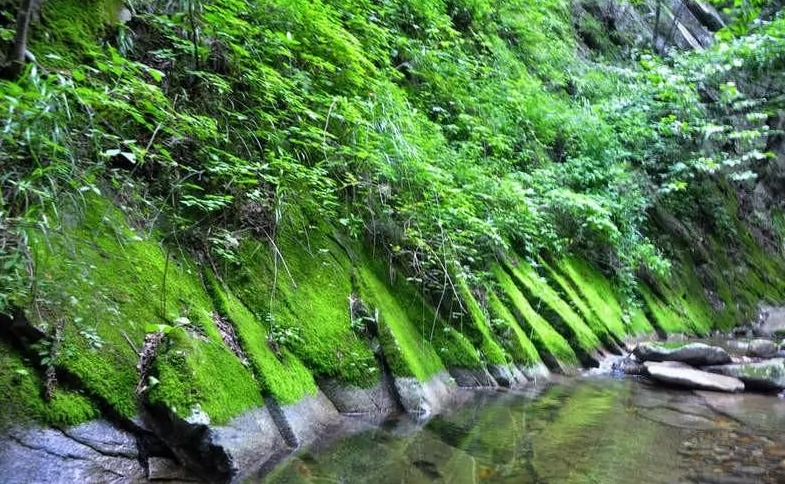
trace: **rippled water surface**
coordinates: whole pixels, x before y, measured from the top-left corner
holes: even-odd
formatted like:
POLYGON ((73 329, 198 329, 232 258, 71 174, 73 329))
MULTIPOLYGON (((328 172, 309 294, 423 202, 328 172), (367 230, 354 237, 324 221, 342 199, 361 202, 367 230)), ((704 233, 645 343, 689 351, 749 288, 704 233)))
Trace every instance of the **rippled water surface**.
POLYGON ((715 483, 720 484, 785 483, 785 401, 773 396, 749 394, 737 395, 669 390, 630 380, 584 378, 555 385, 536 396, 519 393, 479 395, 461 408, 420 425, 404 419, 368 429, 298 453, 258 482, 285 483, 542 483, 715 483))

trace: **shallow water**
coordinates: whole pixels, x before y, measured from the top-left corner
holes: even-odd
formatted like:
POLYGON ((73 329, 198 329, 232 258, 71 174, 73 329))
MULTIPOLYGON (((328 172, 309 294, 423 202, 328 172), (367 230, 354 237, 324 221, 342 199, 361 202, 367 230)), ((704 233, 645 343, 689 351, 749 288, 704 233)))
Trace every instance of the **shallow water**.
POLYGON ((715 483, 720 484, 785 483, 785 401, 773 396, 749 394, 738 395, 670 390, 629 379, 584 378, 553 385, 535 396, 533 392, 480 394, 457 410, 439 416, 422 425, 405 418, 340 437, 328 443, 296 453, 266 477, 248 482, 293 483, 543 483, 715 483))

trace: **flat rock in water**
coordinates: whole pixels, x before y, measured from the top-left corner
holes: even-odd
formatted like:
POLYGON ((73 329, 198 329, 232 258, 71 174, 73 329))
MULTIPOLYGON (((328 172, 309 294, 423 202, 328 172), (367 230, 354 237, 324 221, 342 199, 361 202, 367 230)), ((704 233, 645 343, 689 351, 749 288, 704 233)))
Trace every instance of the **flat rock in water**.
POLYGON ((743 391, 745 387, 744 383, 739 379, 732 377, 699 370, 684 366, 654 362, 648 362, 644 364, 649 374, 653 379, 666 383, 694 389, 709 390, 733 393, 743 391))
POLYGON ((785 389, 785 359, 779 358, 757 362, 715 366, 711 366, 704 368, 706 371, 736 378, 744 382, 747 387, 762 390, 780 390, 785 389))
POLYGON ((654 342, 645 342, 637 345, 633 353, 638 360, 644 362, 650 361, 655 362, 672 361, 676 361, 696 366, 713 365, 720 365, 732 362, 731 358, 727 351, 722 348, 701 343, 689 343, 682 345, 672 346, 654 342))

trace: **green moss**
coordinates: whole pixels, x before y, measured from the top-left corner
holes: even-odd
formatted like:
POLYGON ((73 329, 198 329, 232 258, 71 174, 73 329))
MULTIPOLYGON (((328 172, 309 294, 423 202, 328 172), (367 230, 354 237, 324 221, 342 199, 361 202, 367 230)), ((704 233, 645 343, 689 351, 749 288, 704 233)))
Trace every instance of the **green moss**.
MULTIPOLYGON (((565 274, 574 287, 586 302, 590 309, 589 314, 594 314, 617 338, 623 339, 626 334, 636 335, 653 333, 653 329, 646 319, 644 314, 639 311, 633 312, 639 316, 634 318, 629 314, 625 316, 625 312, 611 283, 601 272, 584 261, 573 257, 562 259, 557 265, 558 270, 565 274)), ((588 322, 589 317, 585 316, 588 322)), ((563 282, 568 285, 568 281, 563 282)), ((595 325, 591 325, 593 330, 595 325)))
POLYGON ((95 406, 87 396, 78 392, 60 388, 56 388, 53 398, 49 402, 43 398, 44 382, 34 368, 29 364, 12 348, 0 340, 0 409, 0 430, 8 426, 29 420, 57 426, 71 426, 98 417, 99 413, 95 406))
POLYGON ((367 387, 377 383, 380 377, 374 355, 364 341, 353 332, 350 324, 349 297, 352 292, 350 261, 344 251, 321 229, 304 229, 299 232, 280 233, 274 246, 248 241, 240 246, 241 265, 226 267, 223 276, 230 289, 257 318, 275 326, 277 333, 285 335, 283 345, 289 349, 317 376, 338 378, 350 384, 367 387))
POLYGON ((628 308, 627 313, 629 320, 629 325, 631 332, 631 334, 636 335, 650 334, 654 332, 654 327, 648 319, 644 308, 636 306, 634 307, 628 308))
POLYGON ((492 364, 507 364, 508 360, 506 353, 495 339, 490 326, 488 316, 472 294, 466 281, 460 278, 455 278, 454 284, 465 311, 458 314, 457 319, 453 324, 457 324, 461 333, 467 336, 474 346, 482 352, 487 363, 492 364))
POLYGON ((512 279, 502 268, 497 266, 493 272, 500 289, 500 299, 511 308, 520 326, 538 350, 541 356, 550 355, 560 362, 567 365, 578 365, 578 358, 566 339, 561 335, 533 309, 529 302, 518 288, 512 279))
POLYGON ((653 323, 661 332, 670 334, 677 333, 692 333, 691 329, 686 323, 685 319, 676 313, 652 293, 648 287, 641 285, 638 289, 643 299, 647 309, 651 317, 650 319, 653 323))
POLYGON ((270 348, 268 342, 269 333, 263 324, 233 295, 220 285, 211 273, 207 273, 206 278, 211 293, 218 309, 222 315, 228 317, 234 327, 241 346, 251 365, 264 393, 271 395, 284 404, 295 403, 307 395, 314 395, 317 391, 317 386, 310 372, 300 360, 286 348, 282 348, 277 356, 270 348))
POLYGON ((507 261, 504 265, 505 270, 510 274, 517 287, 533 302, 537 305, 537 312, 544 315, 545 319, 577 348, 589 354, 600 347, 601 343, 599 339, 586 324, 580 316, 535 272, 533 268, 523 263, 514 266, 511 262, 507 261))
POLYGON ((535 346, 522 330, 513 314, 501 301, 496 293, 491 293, 488 297, 488 309, 492 319, 493 326, 497 335, 497 339, 501 342, 505 349, 512 357, 514 362, 523 364, 527 366, 533 366, 542 362, 535 346))
POLYGON ((150 389, 148 398, 151 403, 166 406, 182 417, 188 417, 197 406, 210 416, 212 423, 220 424, 245 411, 263 404, 258 385, 247 370, 231 352, 221 343, 214 341, 206 341, 198 335, 192 335, 182 328, 174 328, 166 337, 165 344, 166 348, 159 351, 153 366, 153 375, 160 381, 150 389))
MULTIPOLYGON (((56 232, 34 232, 30 236, 39 281, 37 310, 27 312, 30 319, 48 328, 56 321, 64 321, 62 349, 56 361, 57 365, 77 377, 87 391, 125 418, 137 414, 138 350, 143 346, 147 325, 186 323, 205 340, 201 358, 214 368, 239 366, 236 356, 224 348, 221 336, 212 319, 213 305, 201 282, 197 266, 186 257, 165 252, 156 241, 143 239, 129 227, 120 211, 104 199, 93 197, 76 207, 61 212, 62 229, 56 232)), ((235 387, 216 386, 203 407, 223 418, 236 407, 221 408, 210 401, 250 401, 235 393, 235 387)), ((166 375, 172 382, 186 377, 169 371, 166 375)), ((247 380, 253 384, 250 373, 245 372, 247 380)), ((158 400, 166 403, 160 392, 158 400)), ((179 405, 180 397, 172 406, 179 405)))
POLYGON ((372 262, 366 261, 356 268, 361 300, 378 311, 380 339, 386 359, 393 373, 400 376, 413 376, 423 382, 444 369, 444 366, 432 344, 433 338, 430 337, 432 326, 441 328, 442 324, 422 299, 407 288, 401 287, 405 284, 400 281, 391 288, 383 283, 370 268, 372 262))
POLYGON ((41 16, 45 23, 45 30, 33 24, 33 34, 30 42, 31 50, 39 59, 46 59, 46 67, 69 68, 82 63, 84 55, 98 51, 101 47, 99 39, 106 30, 108 26, 117 23, 117 16, 124 3, 119 0, 46 0, 41 7, 41 16))

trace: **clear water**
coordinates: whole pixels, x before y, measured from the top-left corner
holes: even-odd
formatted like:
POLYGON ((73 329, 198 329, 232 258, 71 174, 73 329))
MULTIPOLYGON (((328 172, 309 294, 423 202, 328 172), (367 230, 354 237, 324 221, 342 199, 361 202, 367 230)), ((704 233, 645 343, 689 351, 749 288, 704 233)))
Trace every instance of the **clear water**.
POLYGON ((539 393, 500 393, 480 395, 458 409, 419 425, 405 418, 344 436, 295 454, 266 476, 249 482, 292 483, 549 483, 709 483, 722 484, 785 483, 785 402, 775 396, 747 394, 739 395, 669 390, 628 379, 584 378, 552 386, 539 393))

